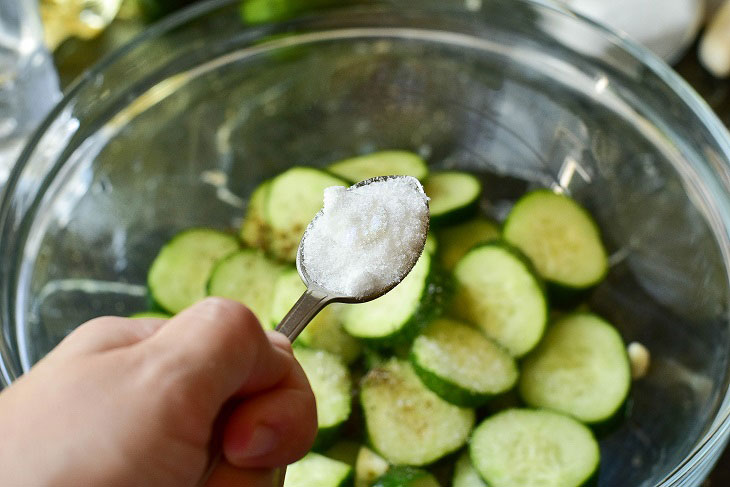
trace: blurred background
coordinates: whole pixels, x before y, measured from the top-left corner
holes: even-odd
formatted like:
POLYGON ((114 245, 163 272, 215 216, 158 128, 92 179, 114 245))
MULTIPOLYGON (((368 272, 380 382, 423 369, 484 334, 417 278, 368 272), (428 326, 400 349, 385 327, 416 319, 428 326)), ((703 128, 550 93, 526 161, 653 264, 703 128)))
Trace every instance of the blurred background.
MULTIPOLYGON (((60 97, 61 92, 89 66, 142 31, 147 25, 191 4, 197 0, 0 0, 0 189, 7 178, 9 170, 28 136, 38 122, 60 97)), ((556 0, 593 19, 608 25, 643 44, 676 69, 705 99, 726 125, 730 124, 730 84, 725 79, 730 73, 730 0, 556 0)), ((243 20, 251 24, 275 20, 295 15, 302 10, 358 0, 246 0, 241 9, 243 20)), ((450 0, 461 1, 477 10, 482 0, 450 0)))
MULTIPOLYGON (((149 25, 174 12, 191 4, 197 0, 0 0, 0 193, 17 157, 36 126, 61 97, 62 93, 93 64, 140 33, 149 25)), ((706 101, 726 126, 730 126, 730 0, 561 0, 563 4, 640 42, 673 67, 706 101)), ((359 0, 244 0, 239 11, 243 22, 250 25, 292 17, 306 9, 355 2, 359 0)), ((730 485, 730 453, 726 453, 705 485, 714 487, 730 485)), ((458 1, 475 10, 479 9, 482 0, 443 0, 458 1)), ((400 3, 418 4, 416 0, 391 0, 400 3)))

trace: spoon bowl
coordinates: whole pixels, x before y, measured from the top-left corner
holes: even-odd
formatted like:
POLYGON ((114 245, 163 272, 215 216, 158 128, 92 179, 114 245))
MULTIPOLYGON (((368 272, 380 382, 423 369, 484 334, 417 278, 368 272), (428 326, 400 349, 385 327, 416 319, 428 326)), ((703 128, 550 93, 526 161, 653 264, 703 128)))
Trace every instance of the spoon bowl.
MULTIPOLYGON (((429 226, 428 209, 428 200, 424 202, 426 206, 425 221, 421 222, 423 226, 422 237, 417 246, 418 251, 412 253, 402 275, 383 286, 375 289, 363 296, 353 296, 335 292, 325 288, 310 277, 304 262, 303 253, 304 243, 308 236, 313 225, 323 214, 323 209, 318 213, 308 225, 298 247, 296 258, 296 268, 307 289, 275 329, 293 341, 313 318, 328 304, 335 302, 355 304, 368 302, 382 296, 391 290, 406 277, 415 265, 424 249, 429 226)), ((378 182, 382 182, 391 179, 407 179, 407 176, 390 175, 370 178, 355 184, 348 189, 357 188, 378 182)))

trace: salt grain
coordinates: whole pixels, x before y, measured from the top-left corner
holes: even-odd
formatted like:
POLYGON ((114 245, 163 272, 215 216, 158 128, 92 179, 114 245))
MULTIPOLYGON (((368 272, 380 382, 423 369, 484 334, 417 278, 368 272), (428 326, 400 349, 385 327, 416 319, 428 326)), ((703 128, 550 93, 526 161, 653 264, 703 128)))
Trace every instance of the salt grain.
POLYGON ((374 294, 400 281, 408 272, 423 248, 428 227, 428 199, 419 181, 412 177, 405 176, 385 179, 349 188, 335 186, 324 189, 324 207, 309 226, 302 242, 302 262, 310 279, 329 291, 346 296, 363 297, 374 294))

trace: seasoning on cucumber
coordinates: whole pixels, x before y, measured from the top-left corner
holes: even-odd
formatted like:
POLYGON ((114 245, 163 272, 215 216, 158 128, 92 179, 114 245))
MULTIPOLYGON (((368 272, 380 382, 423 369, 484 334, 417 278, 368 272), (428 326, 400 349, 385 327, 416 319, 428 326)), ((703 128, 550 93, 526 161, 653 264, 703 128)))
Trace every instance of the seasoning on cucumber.
POLYGON ((588 424, 602 423, 610 419, 620 410, 628 395, 631 382, 631 370, 625 346, 617 330, 598 316, 588 313, 574 313, 560 319, 550 327, 540 345, 524 359, 519 387, 521 395, 528 405, 547 408, 568 414, 588 424))
POLYGON ((453 312, 463 319, 476 325, 487 335, 509 351, 513 356, 520 357, 535 347, 542 336, 548 315, 547 303, 539 277, 534 272, 528 262, 512 248, 501 243, 489 243, 472 248, 459 262, 454 270, 454 276, 456 283, 453 312))
POLYGON ((474 328, 456 321, 445 319, 437 319, 414 340, 411 356, 414 369, 424 384, 446 401, 463 407, 475 407, 483 404, 493 396, 511 389, 517 381, 518 371, 514 359, 504 350, 474 328))
POLYGON ((368 435, 376 451, 391 463, 398 465, 424 466, 431 463, 461 447, 467 440, 475 420, 474 410, 449 404, 424 386, 408 362, 392 359, 383 365, 370 371, 362 380, 360 396, 368 435))
POLYGON ((315 447, 326 447, 336 436, 337 431, 348 418, 351 411, 351 384, 349 372, 344 363, 336 356, 322 350, 309 349, 300 347, 294 350, 294 355, 301 365, 307 377, 315 397, 318 423, 318 432, 315 447))
POLYGON ((587 485, 597 473, 600 457, 599 446, 590 429, 576 420, 564 415, 544 410, 510 409, 487 418, 474 430, 469 449, 472 462, 476 470, 489 487, 581 487, 587 485))
POLYGON ((155 304, 172 314, 208 294, 237 299, 251 308, 266 328, 275 327, 306 287, 291 263, 304 228, 323 205, 322 189, 387 174, 408 174, 423 180, 426 193, 430 193, 431 222, 438 222, 413 270, 389 294, 365 304, 339 305, 324 310, 299 337, 294 351, 312 385, 317 403, 319 430, 316 448, 321 449, 341 437, 330 458, 312 452, 289 468, 285 485, 336 487, 431 487, 440 485, 458 487, 581 487, 596 479, 600 458, 594 432, 619 418, 630 392, 631 376, 625 345, 617 329, 588 310, 562 315, 548 327, 549 299, 563 294, 580 296, 600 283, 608 271, 606 252, 594 220, 576 201, 546 189, 529 192, 515 203, 502 227, 478 213, 482 179, 459 171, 430 172, 423 158, 408 151, 382 151, 333 163, 326 170, 304 167, 292 168, 260 184, 251 195, 239 236, 247 248, 241 249, 235 237, 215 230, 191 229, 176 236, 164 247, 150 269, 148 282, 155 304), (475 406, 486 417, 474 430, 475 406), (449 295, 448 281, 453 280, 453 301, 444 303, 449 295), (352 396, 358 397, 362 408, 351 409, 352 396), (524 403, 536 409, 519 409, 524 403))

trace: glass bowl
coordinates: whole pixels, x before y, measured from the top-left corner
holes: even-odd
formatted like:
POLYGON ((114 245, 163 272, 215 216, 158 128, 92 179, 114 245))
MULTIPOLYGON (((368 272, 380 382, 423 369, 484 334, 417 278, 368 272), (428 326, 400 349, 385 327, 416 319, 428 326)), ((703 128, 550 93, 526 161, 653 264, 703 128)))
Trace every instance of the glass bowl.
POLYGON ((0 207, 0 299, 2 379, 5 384, 17 378, 80 322, 102 314, 129 314, 146 308, 145 272, 164 241, 189 226, 238 227, 249 193, 259 182, 295 164, 322 166, 336 159, 380 149, 410 149, 423 155, 434 169, 459 168, 483 174, 485 189, 484 212, 501 219, 517 195, 532 187, 547 186, 569 192, 595 214, 611 254, 611 270, 605 282, 592 294, 591 305, 617 325, 626 340, 647 345, 653 359, 647 376, 635 383, 626 422, 602 439, 601 486, 698 486, 728 440, 729 277, 730 259, 730 142, 725 130, 703 102, 666 65, 635 44, 567 10, 544 1, 486 0, 457 3, 419 1, 420 9, 374 4, 329 9, 272 24, 243 25, 237 0, 200 4, 164 21, 84 75, 59 104, 30 142, 8 183, 0 207))

